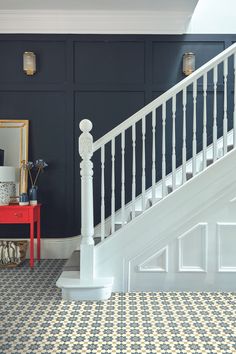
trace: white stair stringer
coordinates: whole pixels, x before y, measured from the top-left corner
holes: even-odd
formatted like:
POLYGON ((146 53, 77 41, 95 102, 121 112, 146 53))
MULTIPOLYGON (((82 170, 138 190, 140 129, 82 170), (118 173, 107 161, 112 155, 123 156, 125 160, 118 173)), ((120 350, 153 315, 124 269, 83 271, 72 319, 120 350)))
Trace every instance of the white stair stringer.
POLYGON ((236 203, 229 203, 236 195, 236 150, 234 149, 211 165, 158 203, 151 207, 138 217, 103 242, 95 246, 95 267, 96 277, 107 277, 114 278, 113 291, 165 291, 172 290, 179 291, 183 290, 196 291, 236 291, 236 257, 230 257, 227 265, 227 256, 223 269, 230 269, 230 272, 225 271, 223 278, 218 266, 219 260, 225 259, 224 251, 232 250, 236 255, 236 239, 234 235, 224 238, 221 234, 221 238, 225 243, 219 251, 217 233, 217 223, 222 222, 235 225, 234 231, 236 236, 236 203), (166 271, 139 271, 139 266, 161 250, 168 248, 166 271), (178 239, 185 235, 184 242, 180 243, 178 239), (180 258, 185 266, 179 269, 180 258), (206 265, 202 271, 202 262, 206 265))

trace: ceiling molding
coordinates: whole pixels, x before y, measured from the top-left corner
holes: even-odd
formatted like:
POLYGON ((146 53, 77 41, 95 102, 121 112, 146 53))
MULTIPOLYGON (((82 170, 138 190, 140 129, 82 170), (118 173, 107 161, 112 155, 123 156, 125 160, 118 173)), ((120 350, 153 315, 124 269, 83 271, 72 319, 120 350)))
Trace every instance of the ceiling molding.
POLYGON ((191 17, 191 12, 181 11, 167 11, 163 12, 157 11, 95 11, 47 10, 0 10, 0 33, 50 33, 101 34, 180 34, 185 33, 191 17))

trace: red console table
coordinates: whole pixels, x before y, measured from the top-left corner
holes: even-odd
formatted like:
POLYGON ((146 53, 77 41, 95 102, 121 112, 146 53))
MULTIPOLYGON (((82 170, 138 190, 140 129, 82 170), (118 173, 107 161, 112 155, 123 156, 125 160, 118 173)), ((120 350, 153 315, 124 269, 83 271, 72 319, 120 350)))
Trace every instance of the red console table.
POLYGON ((40 260, 40 236, 41 231, 40 220, 40 211, 41 205, 40 204, 36 205, 22 206, 16 205, 0 206, 0 224, 30 224, 30 267, 32 268, 34 265, 34 227, 37 222, 37 259, 40 260))

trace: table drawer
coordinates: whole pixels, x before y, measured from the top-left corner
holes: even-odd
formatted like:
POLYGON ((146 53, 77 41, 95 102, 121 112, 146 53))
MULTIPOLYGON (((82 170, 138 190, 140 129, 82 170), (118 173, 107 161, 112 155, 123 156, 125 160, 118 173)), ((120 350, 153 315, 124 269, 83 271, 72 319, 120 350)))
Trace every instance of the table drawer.
POLYGON ((23 206, 22 209, 16 208, 9 208, 11 209, 4 208, 0 209, 0 223, 19 223, 28 221, 29 217, 29 212, 28 208, 26 209, 25 210, 23 206))

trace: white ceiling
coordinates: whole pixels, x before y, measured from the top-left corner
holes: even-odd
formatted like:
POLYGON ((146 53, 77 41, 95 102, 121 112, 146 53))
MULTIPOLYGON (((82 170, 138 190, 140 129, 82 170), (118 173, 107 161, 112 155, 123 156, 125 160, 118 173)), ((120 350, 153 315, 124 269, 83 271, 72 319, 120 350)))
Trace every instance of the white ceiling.
POLYGON ((0 10, 33 10, 37 9, 42 10, 54 10, 52 9, 61 10, 110 10, 120 10, 151 11, 176 11, 180 12, 184 11, 188 12, 193 10, 198 1, 199 0, 0 0, 0 10))
POLYGON ((91 33, 118 34, 178 34, 185 33, 191 17, 199 0, 0 0, 0 33, 83 33, 87 34, 91 33))

